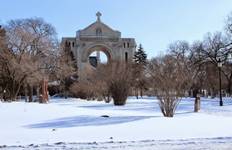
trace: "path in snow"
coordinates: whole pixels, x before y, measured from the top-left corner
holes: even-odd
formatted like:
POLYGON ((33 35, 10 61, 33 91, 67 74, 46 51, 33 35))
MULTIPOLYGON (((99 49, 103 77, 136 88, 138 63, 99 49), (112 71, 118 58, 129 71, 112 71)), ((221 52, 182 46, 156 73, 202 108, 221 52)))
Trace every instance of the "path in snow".
POLYGON ((166 150, 171 150, 169 149, 176 150, 184 149, 193 150, 201 150, 205 149, 216 150, 220 149, 221 150, 230 150, 232 146, 232 137, 221 137, 217 138, 202 138, 195 139, 173 140, 147 140, 141 141, 119 142, 113 142, 115 141, 98 143, 97 142, 87 143, 66 143, 60 142, 53 144, 49 144, 33 145, 33 144, 26 146, 15 146, 3 147, 5 146, 0 147, 4 150, 16 150, 43 149, 58 149, 56 150, 62 149, 83 150, 136 150, 161 150, 159 149, 166 150))

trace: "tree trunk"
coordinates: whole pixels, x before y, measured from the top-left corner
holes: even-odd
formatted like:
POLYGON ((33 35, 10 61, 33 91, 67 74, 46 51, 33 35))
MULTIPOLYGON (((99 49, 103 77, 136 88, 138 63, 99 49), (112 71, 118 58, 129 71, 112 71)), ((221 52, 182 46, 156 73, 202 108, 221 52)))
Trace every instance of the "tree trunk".
POLYGON ((67 95, 67 91, 65 87, 64 94, 66 100, 68 96, 67 95))
MULTIPOLYGON (((21 87, 21 84, 13 83, 12 85, 12 89, 10 91, 10 99, 11 101, 15 101, 16 100, 21 87)), ((22 82, 21 81, 21 83, 22 83, 22 82)))
POLYGON ((40 98, 40 87, 38 85, 36 88, 36 92, 37 100, 41 99, 40 98))
POLYGON ((232 82, 230 81, 228 81, 227 87, 227 91, 231 97, 231 86, 232 82))
POLYGON ((200 109, 200 95, 198 93, 197 96, 195 98, 194 108, 194 112, 198 112, 200 109))
POLYGON ((40 102, 43 103, 47 103, 48 101, 48 81, 44 79, 42 81, 42 98, 40 102))
POLYGON ((28 84, 28 88, 29 98, 29 102, 32 102, 33 100, 33 87, 32 86, 28 84))
POLYGON ((138 88, 136 88, 135 91, 136 99, 138 99, 138 88))
POLYGON ((24 90, 25 102, 29 101, 28 100, 28 91, 26 83, 24 86, 24 90))
POLYGON ((143 88, 140 88, 140 96, 143 97, 143 88))
POLYGON ((198 112, 200 109, 200 97, 199 90, 200 92, 199 88, 195 87, 193 90, 193 97, 195 97, 194 108, 194 112, 198 112))

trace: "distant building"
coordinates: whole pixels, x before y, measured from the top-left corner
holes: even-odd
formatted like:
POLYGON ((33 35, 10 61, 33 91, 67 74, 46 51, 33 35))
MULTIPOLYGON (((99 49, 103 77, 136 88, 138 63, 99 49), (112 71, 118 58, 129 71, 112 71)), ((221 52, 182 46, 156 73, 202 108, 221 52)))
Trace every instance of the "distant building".
POLYGON ((96 56, 96 59, 92 58, 89 59, 90 54, 95 51, 101 51, 105 53, 108 59, 108 61, 113 60, 128 61, 132 59, 133 57, 134 52, 136 49, 136 43, 134 38, 121 38, 121 33, 118 31, 114 30, 102 22, 100 16, 101 18, 101 13, 99 12, 95 15, 97 16, 97 20, 93 23, 84 29, 82 30, 78 30, 76 33, 76 37, 66 37, 62 38, 62 43, 71 50, 72 53, 76 61, 79 75, 80 76, 84 75, 85 71, 91 68, 90 62, 89 60, 97 66, 96 62, 94 61, 99 60, 99 55, 96 56))

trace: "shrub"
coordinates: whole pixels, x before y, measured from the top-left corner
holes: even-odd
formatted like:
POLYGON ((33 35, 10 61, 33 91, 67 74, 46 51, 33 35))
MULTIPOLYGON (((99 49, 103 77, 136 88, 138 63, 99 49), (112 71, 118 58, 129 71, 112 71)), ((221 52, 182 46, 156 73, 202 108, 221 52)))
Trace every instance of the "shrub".
POLYGON ((152 78, 153 88, 156 95, 159 101, 159 104, 161 111, 165 117, 173 117, 176 109, 181 99, 184 95, 186 90, 188 89, 189 85, 191 79, 190 78, 189 71, 185 62, 182 59, 181 61, 174 57, 170 55, 166 55, 166 56, 159 58, 153 59, 149 64, 149 71, 152 78))

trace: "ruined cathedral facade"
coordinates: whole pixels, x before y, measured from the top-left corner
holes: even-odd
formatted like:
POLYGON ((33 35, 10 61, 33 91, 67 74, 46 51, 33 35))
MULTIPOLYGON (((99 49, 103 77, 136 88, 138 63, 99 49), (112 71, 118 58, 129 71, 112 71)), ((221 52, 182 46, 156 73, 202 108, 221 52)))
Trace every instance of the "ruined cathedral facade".
POLYGON ((89 57, 90 56, 92 52, 99 51, 104 52, 107 57, 108 61, 115 60, 123 61, 126 62, 132 60, 134 53, 136 49, 136 43, 134 38, 122 38, 120 32, 116 30, 114 30, 105 24, 101 21, 101 13, 99 12, 95 15, 97 16, 97 20, 93 23, 87 27, 83 29, 76 32, 76 37, 66 37, 62 38, 62 42, 65 46, 66 48, 68 47, 77 63, 78 73, 79 76, 84 76, 85 72, 90 69, 92 68, 89 57))

